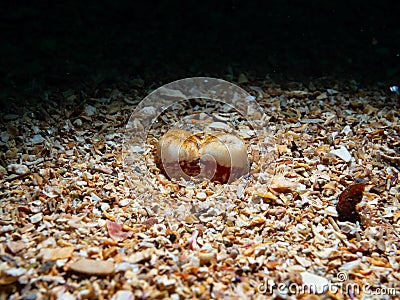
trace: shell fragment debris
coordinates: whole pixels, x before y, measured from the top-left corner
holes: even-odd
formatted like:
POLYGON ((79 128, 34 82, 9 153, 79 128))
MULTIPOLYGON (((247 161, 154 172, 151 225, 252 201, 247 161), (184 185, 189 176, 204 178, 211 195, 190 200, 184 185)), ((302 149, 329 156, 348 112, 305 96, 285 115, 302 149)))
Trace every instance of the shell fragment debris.
POLYGON ((89 259, 84 258, 74 262, 69 265, 69 271, 88 275, 100 275, 98 276, 106 275, 110 275, 114 273, 114 263, 110 261, 99 260, 89 259))
POLYGON ((347 148, 342 145, 341 145, 339 149, 335 149, 330 152, 331 153, 337 156, 346 162, 349 162, 352 158, 351 154, 350 153, 347 149, 347 148))

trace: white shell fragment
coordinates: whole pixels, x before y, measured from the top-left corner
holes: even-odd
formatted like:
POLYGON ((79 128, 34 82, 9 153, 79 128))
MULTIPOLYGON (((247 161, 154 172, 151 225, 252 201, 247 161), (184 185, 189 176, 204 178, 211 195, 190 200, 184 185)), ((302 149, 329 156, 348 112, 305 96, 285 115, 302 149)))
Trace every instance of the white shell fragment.
POLYGON ((229 125, 227 123, 221 122, 214 122, 209 125, 208 126, 213 129, 221 129, 219 130, 229 131, 230 129, 229 125))
POLYGON ((339 149, 331 150, 333 151, 329 152, 337 156, 346 162, 348 162, 350 161, 352 157, 350 153, 347 149, 347 148, 342 145, 341 145, 339 149))
POLYGON ((327 278, 313 274, 309 272, 302 272, 301 275, 302 280, 302 284, 308 287, 312 291, 315 293, 320 294, 324 293, 329 287, 329 281, 327 278))
POLYGON ((15 174, 20 175, 25 174, 29 172, 29 168, 25 165, 19 164, 11 164, 7 166, 7 170, 12 173, 15 174))
POLYGON ((355 260, 344 264, 341 266, 340 266, 339 270, 344 271, 345 271, 349 272, 354 270, 360 267, 361 263, 361 261, 359 260, 355 260))
POLYGON ((125 290, 120 290, 110 299, 113 300, 134 300, 134 295, 131 291, 125 290))
POLYGON ((40 134, 37 134, 33 136, 31 140, 32 144, 39 144, 43 142, 44 140, 45 142, 45 138, 40 134))
POLYGON ((19 277, 23 275, 27 272, 27 270, 23 268, 11 268, 7 270, 4 270, 4 273, 10 276, 17 277, 19 277))
POLYGON ((296 190, 298 185, 297 183, 290 180, 280 174, 275 176, 274 176, 270 185, 270 188, 275 191, 278 192, 292 192, 296 190))
POLYGON ((339 93, 340 92, 334 89, 327 89, 327 93, 330 95, 335 95, 339 93))
POLYGON ((39 222, 43 219, 43 217, 42 213, 37 213, 39 214, 36 214, 30 217, 30 220, 32 224, 35 224, 39 222))
POLYGON ((348 135, 351 131, 352 133, 352 131, 349 125, 346 125, 341 132, 345 135, 348 135))
POLYGON ((91 116, 95 115, 96 111, 97 111, 96 107, 92 106, 87 104, 88 105, 85 105, 84 111, 86 115, 90 117, 91 116))
POLYGON ((337 217, 338 215, 336 208, 333 206, 329 206, 325 208, 325 213, 330 216, 337 217))
POLYGON ((206 199, 207 198, 207 194, 203 192, 200 192, 196 194, 196 198, 202 201, 206 199))

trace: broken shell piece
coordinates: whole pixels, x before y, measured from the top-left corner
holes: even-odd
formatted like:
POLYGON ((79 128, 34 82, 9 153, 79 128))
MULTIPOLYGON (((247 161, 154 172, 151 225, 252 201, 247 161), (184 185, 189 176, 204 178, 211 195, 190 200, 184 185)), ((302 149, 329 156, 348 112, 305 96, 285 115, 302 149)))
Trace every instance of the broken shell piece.
POLYGON ((324 277, 316 275, 312 273, 308 272, 302 272, 301 275, 303 285, 307 287, 313 292, 319 294, 325 293, 329 285, 329 280, 324 277))
POLYGON ((339 147, 341 148, 330 151, 330 153, 331 153, 337 156, 342 159, 346 162, 349 162, 352 158, 351 154, 350 153, 347 149, 346 147, 342 146, 339 147))
POLYGON ((230 130, 230 128, 228 124, 223 122, 214 122, 209 125, 209 127, 212 129, 228 131, 230 130))
POLYGON ((114 263, 110 261, 99 260, 89 259, 83 258, 70 264, 69 269, 69 271, 76 273, 78 273, 90 275, 110 275, 114 273, 114 263))
POLYGON ((202 201, 206 199, 207 198, 207 194, 203 192, 200 192, 196 194, 196 198, 202 201))
POLYGON ((349 186, 339 195, 339 199, 336 208, 338 215, 340 221, 349 221, 355 223, 360 220, 360 217, 357 206, 362 200, 365 187, 365 184, 361 183, 357 183, 349 186))
POLYGON ((25 165, 17 164, 9 164, 7 168, 9 172, 19 175, 25 174, 29 172, 29 168, 25 165))
POLYGON ((298 184, 287 179, 281 174, 279 174, 274 176, 270 185, 270 188, 276 192, 281 193, 292 192, 296 190, 298 185, 298 184))
POLYGON ((210 264, 215 257, 215 254, 210 252, 205 252, 207 253, 199 253, 200 265, 201 266, 207 265, 210 264))

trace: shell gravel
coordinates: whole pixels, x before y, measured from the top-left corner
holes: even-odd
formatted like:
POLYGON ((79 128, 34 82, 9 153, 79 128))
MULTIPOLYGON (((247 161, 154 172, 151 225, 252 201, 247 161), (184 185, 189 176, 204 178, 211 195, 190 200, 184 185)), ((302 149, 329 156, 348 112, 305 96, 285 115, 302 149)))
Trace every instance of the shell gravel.
MULTIPOLYGON (((83 93, 72 90, 47 94, 40 107, 26 106, 6 115, 0 112, 0 288, 5 298, 16 299, 260 299, 268 298, 294 299, 308 296, 263 289, 266 285, 309 284, 329 294, 323 285, 338 282, 385 288, 399 288, 400 236, 399 209, 400 115, 391 98, 381 88, 360 89, 355 82, 333 82, 316 78, 308 87, 296 83, 283 87, 273 82, 257 82, 242 74, 238 77, 263 108, 269 125, 257 134, 229 105, 205 103, 200 100, 189 105, 178 103, 175 108, 164 113, 150 131, 147 149, 133 149, 144 157, 144 162, 133 162, 130 169, 123 166, 122 147, 126 123, 140 96, 149 94, 142 79, 135 79, 127 91, 123 86, 83 93), (250 173, 231 184, 170 181, 158 169, 154 161, 155 141, 175 122, 193 129, 199 128, 235 132, 249 144, 249 156, 252 163, 250 173), (362 179, 365 183, 365 192, 357 208, 361 223, 338 222, 336 207, 339 195, 349 186, 362 179), (83 96, 85 105, 78 102, 83 96)), ((331 296, 337 299, 368 299, 362 288, 360 294, 350 295, 344 290, 331 296)), ((165 90, 167 97, 183 97, 179 91, 165 90)), ((154 112, 154 107, 144 107, 143 114, 154 112)), ((259 113, 249 106, 248 113, 259 113)), ((394 299, 397 295, 385 295, 394 299)))

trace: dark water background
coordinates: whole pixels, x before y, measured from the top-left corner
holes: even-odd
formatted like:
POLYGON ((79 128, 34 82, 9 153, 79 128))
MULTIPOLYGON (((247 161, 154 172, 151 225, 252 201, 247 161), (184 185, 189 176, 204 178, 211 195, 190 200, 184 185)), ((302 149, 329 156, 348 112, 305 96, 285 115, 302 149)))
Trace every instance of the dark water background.
POLYGON ((400 11, 398 1, 237 1, 190 1, 11 1, 0 8, 2 39, 0 47, 1 96, 16 97, 21 93, 34 93, 52 87, 67 88, 88 80, 113 82, 138 77, 148 82, 166 82, 183 77, 204 75, 222 77, 243 72, 260 79, 264 78, 267 74, 288 80, 305 81, 317 77, 326 76, 346 80, 353 79, 366 84, 378 82, 389 85, 400 82, 400 11))

